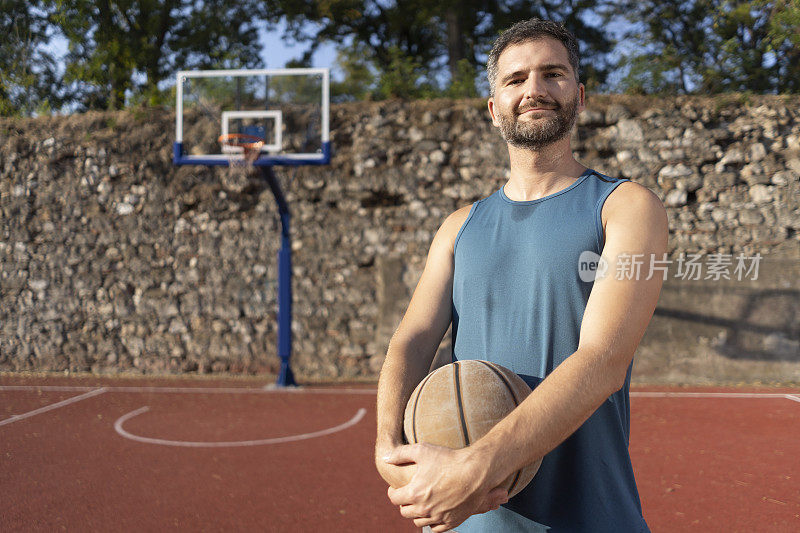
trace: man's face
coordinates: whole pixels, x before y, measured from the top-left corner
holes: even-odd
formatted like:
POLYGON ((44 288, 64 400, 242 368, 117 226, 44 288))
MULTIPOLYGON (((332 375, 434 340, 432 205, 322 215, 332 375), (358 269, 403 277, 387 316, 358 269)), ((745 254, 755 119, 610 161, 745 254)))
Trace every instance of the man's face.
POLYGON ((489 109, 495 126, 499 128, 504 139, 511 145, 532 150, 538 150, 568 136, 575 122, 578 113, 584 109, 584 89, 582 84, 578 84, 569 62, 566 48, 556 39, 546 37, 536 40, 509 46, 498 58, 498 73, 495 82, 495 94, 489 101, 489 109))

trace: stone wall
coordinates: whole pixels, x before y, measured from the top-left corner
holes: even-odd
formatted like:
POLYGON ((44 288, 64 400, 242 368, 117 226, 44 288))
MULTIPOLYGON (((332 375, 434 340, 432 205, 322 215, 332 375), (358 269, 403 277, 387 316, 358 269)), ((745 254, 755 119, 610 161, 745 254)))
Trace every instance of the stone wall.
MULTIPOLYGON (((242 179, 219 169, 172 166, 173 115, 169 110, 146 110, 0 121, 0 370, 172 373, 187 372, 272 373, 276 371, 276 284, 280 226, 272 193, 257 175, 242 179)), ((653 189, 667 204, 671 229, 669 274, 656 315, 637 354, 636 380, 658 382, 800 381, 800 97, 743 97, 655 99, 601 95, 591 98, 574 136, 576 155, 583 163, 609 174, 631 178, 653 189), (696 254, 705 269, 699 279, 682 279, 677 269, 680 255, 696 254), (758 277, 736 280, 735 263, 761 254, 758 277), (711 261, 731 260, 727 279, 706 279, 711 261)), ((507 152, 486 114, 484 101, 349 103, 332 107, 334 158, 332 166, 277 170, 292 210, 294 277, 294 368, 300 379, 373 379, 379 369, 388 340, 399 321, 423 267, 431 237, 447 214, 497 190, 506 179, 507 152)))

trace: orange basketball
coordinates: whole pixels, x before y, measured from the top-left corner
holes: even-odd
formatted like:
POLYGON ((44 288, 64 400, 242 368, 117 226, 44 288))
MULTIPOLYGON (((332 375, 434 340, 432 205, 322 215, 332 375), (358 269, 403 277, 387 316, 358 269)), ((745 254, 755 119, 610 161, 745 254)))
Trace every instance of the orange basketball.
MULTIPOLYGON (((446 365, 429 374, 414 390, 406 406, 404 421, 404 431, 408 443, 424 442, 456 449, 468 446, 479 439, 526 398, 532 390, 517 374, 500 365, 482 360, 463 360, 446 365)), ((527 485, 538 471, 541 460, 518 471, 507 479, 502 486, 508 488, 509 497, 515 495, 527 485)))

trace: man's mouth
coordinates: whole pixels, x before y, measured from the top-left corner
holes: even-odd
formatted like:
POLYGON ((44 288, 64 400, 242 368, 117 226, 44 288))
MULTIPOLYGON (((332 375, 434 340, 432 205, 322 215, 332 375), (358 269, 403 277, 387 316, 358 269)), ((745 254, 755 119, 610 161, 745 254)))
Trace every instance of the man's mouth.
POLYGON ((527 113, 525 112, 538 111, 553 111, 558 107, 554 104, 537 104, 535 105, 530 105, 526 106, 518 111, 518 116, 527 113))

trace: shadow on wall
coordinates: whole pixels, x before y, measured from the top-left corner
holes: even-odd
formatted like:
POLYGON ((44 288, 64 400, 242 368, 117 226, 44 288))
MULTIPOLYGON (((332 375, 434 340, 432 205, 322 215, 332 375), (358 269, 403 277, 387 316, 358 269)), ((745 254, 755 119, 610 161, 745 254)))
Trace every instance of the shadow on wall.
POLYGON ((694 286, 690 291, 685 287, 666 287, 662 304, 655 311, 655 316, 679 321, 681 328, 671 328, 672 341, 678 344, 685 342, 693 343, 700 339, 707 339, 711 348, 721 356, 734 360, 742 360, 800 362, 800 289, 763 289, 728 291, 694 286), (675 305, 679 297, 683 305, 675 305), (720 312, 711 315, 711 310, 720 312))

